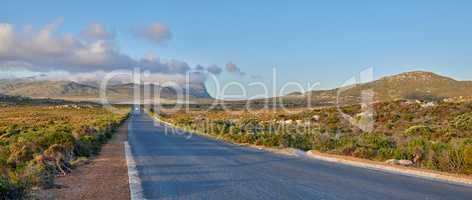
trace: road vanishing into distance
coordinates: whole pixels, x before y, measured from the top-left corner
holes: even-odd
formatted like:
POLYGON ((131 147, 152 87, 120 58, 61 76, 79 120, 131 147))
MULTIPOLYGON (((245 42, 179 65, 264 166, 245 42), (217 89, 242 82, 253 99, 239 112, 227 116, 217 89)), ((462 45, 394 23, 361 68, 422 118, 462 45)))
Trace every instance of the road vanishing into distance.
POLYGON ((213 199, 218 200, 241 199, 285 199, 289 200, 304 199, 399 199, 472 199, 472 187, 463 186, 394 174, 332 163, 306 158, 279 155, 255 149, 229 144, 200 136, 181 133, 170 133, 169 127, 155 123, 146 113, 135 111, 132 116, 129 126, 128 140, 141 182, 144 198, 149 199, 213 199))

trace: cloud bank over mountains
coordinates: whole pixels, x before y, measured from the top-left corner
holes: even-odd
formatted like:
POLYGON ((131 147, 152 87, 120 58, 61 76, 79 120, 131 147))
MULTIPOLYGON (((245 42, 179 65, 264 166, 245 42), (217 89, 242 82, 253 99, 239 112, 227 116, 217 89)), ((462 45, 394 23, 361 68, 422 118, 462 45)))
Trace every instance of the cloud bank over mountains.
POLYGON ((40 71, 63 70, 71 72, 88 72, 96 70, 110 71, 120 69, 131 69, 138 67, 156 73, 167 73, 171 74, 180 73, 184 73, 190 69, 187 63, 183 61, 173 60, 163 61, 157 58, 153 59, 145 59, 137 60, 119 51, 114 40, 112 38, 113 34, 107 31, 102 24, 92 24, 83 31, 78 37, 67 33, 61 34, 54 34, 61 21, 55 21, 38 30, 28 28, 18 31, 12 24, 0 24, 0 63, 2 67, 21 67, 35 71, 40 71))
MULTIPOLYGON (((115 32, 110 31, 103 25, 99 23, 92 23, 77 34, 62 33, 57 30, 64 20, 60 18, 38 29, 31 26, 17 27, 8 23, 0 23, 0 70, 25 70, 42 73, 49 74, 46 78, 62 79, 66 78, 79 80, 92 79, 100 79, 108 72, 117 70, 128 71, 138 68, 142 71, 149 71, 151 78, 162 80, 183 80, 188 73, 192 74, 192 81, 204 81, 207 74, 220 75, 224 70, 216 64, 205 66, 198 65, 192 68, 186 61, 171 59, 161 59, 153 54, 149 54, 139 59, 134 58, 120 51, 117 45, 115 32), (58 76, 56 71, 63 71, 62 75, 58 76)), ((155 44, 159 44, 170 39, 172 35, 168 26, 157 22, 132 33, 136 37, 146 40, 155 44)), ((246 75, 234 63, 230 62, 224 67, 229 74, 246 75)))

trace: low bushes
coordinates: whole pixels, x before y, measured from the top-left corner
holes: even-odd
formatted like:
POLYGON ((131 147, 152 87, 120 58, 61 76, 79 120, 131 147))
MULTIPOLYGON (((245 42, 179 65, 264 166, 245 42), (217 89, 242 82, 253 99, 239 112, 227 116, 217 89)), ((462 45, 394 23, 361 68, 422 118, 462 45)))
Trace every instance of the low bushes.
POLYGON ((28 193, 28 189, 32 187, 40 187, 47 188, 53 186, 55 175, 69 173, 71 168, 71 161, 81 156, 89 156, 98 153, 102 144, 110 137, 112 132, 127 116, 130 108, 122 108, 119 113, 111 113, 100 107, 24 106, 8 106, 0 109, 0 196, 5 199, 13 199, 24 198, 28 193))
MULTIPOLYGON (((440 102, 433 106, 422 107, 420 103, 403 101, 377 103, 373 106, 376 114, 372 132, 366 133, 342 117, 335 108, 317 108, 300 112, 289 112, 279 111, 267 112, 263 110, 252 112, 245 111, 235 112, 194 110, 190 112, 185 112, 161 115, 178 126, 195 131, 217 136, 233 142, 254 144, 273 147, 290 147, 305 150, 313 149, 324 152, 353 156, 382 161, 394 158, 411 160, 415 166, 425 168, 456 173, 472 174, 472 103, 452 103, 440 102)), ((360 110, 360 106, 351 106, 340 109, 354 117, 360 110)))

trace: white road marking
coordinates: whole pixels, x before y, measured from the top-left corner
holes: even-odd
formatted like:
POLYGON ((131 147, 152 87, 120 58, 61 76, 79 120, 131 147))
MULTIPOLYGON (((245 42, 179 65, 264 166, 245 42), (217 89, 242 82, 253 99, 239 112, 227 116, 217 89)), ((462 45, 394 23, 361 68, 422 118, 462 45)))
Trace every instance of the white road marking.
POLYGON ((339 158, 332 157, 313 154, 312 151, 309 151, 305 154, 313 159, 340 164, 379 171, 385 172, 407 176, 436 181, 465 186, 472 186, 472 180, 469 178, 464 178, 452 176, 438 172, 426 171, 422 171, 418 169, 413 168, 409 169, 405 168, 400 168, 393 166, 389 166, 371 163, 368 163, 360 161, 356 161, 339 158))
POLYGON ((130 192, 130 196, 131 200, 141 200, 145 199, 143 195, 143 190, 140 177, 136 168, 136 163, 133 157, 129 143, 126 140, 124 143, 125 154, 128 168, 129 184, 130 192))

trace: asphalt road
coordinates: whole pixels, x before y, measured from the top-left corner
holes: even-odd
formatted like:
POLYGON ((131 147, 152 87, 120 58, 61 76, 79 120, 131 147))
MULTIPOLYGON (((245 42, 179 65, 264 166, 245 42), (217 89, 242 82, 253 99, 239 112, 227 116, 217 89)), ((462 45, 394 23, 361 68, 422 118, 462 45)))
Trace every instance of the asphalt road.
POLYGON ((183 133, 172 133, 168 127, 154 123, 152 119, 144 113, 134 113, 130 125, 128 138, 141 180, 145 199, 214 199, 218 200, 235 199, 286 199, 290 200, 303 199, 414 199, 472 199, 472 188, 463 186, 387 173, 315 160, 279 155, 255 149, 241 147, 195 135, 191 136, 183 133))

